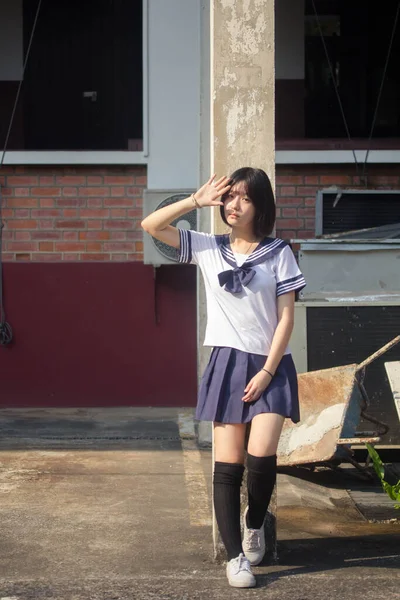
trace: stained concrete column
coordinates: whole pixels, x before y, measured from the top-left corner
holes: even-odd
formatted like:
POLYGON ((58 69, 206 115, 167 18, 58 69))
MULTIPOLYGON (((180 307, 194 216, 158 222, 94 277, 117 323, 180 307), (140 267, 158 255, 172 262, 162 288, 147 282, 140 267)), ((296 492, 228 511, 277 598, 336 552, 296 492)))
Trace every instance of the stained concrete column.
MULTIPOLYGON (((230 173, 240 167, 247 166, 263 168, 268 174, 273 184, 275 179, 274 92, 274 0, 210 0, 210 123, 211 127, 210 144, 210 168, 219 176, 230 173)), ((269 559, 274 559, 276 553, 275 540, 275 499, 273 499, 266 521, 268 551, 269 559)), ((214 521, 214 550, 216 558, 223 558, 225 553, 214 521)), ((211 228, 214 233, 226 232, 226 227, 215 210, 212 216, 211 228)), ((244 481, 242 510, 247 502, 246 486, 244 481)))
MULTIPOLYGON (((218 175, 228 174, 238 167, 249 166, 264 168, 274 184, 275 175, 274 92, 275 73, 274 67, 274 0, 214 0, 211 4, 211 92, 212 96, 211 117, 211 156, 213 169, 218 175)), ((221 222, 215 218, 214 227, 215 231, 221 231, 221 222)))

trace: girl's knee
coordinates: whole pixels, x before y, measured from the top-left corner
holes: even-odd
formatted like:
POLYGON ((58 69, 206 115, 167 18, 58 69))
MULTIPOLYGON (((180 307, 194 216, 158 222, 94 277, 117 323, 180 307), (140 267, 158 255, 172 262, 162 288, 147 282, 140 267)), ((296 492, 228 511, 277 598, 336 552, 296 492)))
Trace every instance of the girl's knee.
POLYGON ((225 449, 221 449, 215 448, 215 461, 220 462, 232 464, 239 464, 244 465, 244 450, 235 452, 225 449))

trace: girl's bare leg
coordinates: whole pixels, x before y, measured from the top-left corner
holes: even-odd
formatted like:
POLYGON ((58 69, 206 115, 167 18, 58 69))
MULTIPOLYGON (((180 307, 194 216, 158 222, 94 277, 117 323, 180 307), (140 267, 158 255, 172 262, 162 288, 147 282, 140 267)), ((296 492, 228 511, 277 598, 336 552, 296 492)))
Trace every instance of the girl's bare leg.
POLYGON ((222 462, 240 464, 244 464, 244 446, 246 430, 246 424, 234 424, 214 423, 214 445, 215 461, 222 462))
POLYGON ((283 416, 273 413, 264 413, 256 416, 252 419, 250 434, 248 444, 248 453, 254 456, 259 457, 271 456, 276 454, 280 436, 285 419, 283 416))

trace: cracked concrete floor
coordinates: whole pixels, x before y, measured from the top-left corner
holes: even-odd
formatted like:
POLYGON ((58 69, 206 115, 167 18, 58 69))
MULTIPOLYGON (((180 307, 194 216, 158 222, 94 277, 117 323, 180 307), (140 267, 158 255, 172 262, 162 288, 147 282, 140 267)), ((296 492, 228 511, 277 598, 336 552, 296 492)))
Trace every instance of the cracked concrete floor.
MULTIPOLYGON (((244 595, 259 598, 306 600, 328 598, 346 600, 362 594, 364 600, 399 597, 400 571, 400 528, 397 524, 367 523, 345 491, 329 483, 326 477, 298 477, 286 473, 278 476, 278 538, 279 564, 256 567, 258 588, 250 590, 234 590, 227 585, 223 566, 212 561, 211 508, 211 450, 198 448, 188 434, 180 435, 178 411, 161 412, 158 417, 144 411, 134 427, 153 433, 147 436, 125 435, 126 440, 88 439, 74 440, 72 435, 65 435, 63 440, 33 434, 32 421, 29 436, 0 437, 0 599, 97 600, 185 600, 234 598, 244 595)), ((73 423, 63 431, 61 420, 56 419, 59 432, 73 432, 73 423)), ((107 419, 99 413, 93 419, 107 419)))

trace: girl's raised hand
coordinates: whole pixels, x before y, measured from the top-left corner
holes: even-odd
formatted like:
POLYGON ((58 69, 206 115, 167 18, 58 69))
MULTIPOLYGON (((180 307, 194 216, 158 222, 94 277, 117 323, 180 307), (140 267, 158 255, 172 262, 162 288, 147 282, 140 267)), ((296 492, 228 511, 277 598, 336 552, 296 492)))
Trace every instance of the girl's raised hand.
POLYGON ((214 182, 215 174, 210 177, 210 178, 195 194, 196 201, 201 207, 210 206, 215 206, 224 205, 220 198, 230 189, 229 178, 226 176, 221 177, 218 181, 214 182))

